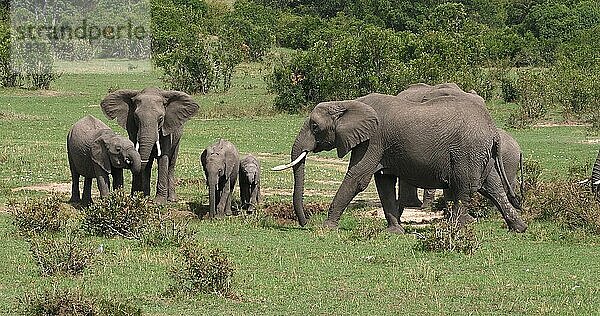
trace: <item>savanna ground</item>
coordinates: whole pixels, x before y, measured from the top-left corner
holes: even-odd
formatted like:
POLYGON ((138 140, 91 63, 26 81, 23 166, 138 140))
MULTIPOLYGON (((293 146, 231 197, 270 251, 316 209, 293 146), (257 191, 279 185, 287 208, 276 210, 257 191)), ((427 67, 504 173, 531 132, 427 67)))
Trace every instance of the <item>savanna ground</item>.
MULTIPOLYGON (((322 230, 323 214, 316 215, 305 229, 288 222, 261 223, 261 207, 257 215, 210 221, 195 219, 189 225, 200 242, 226 251, 236 268, 233 283, 234 299, 205 294, 192 297, 171 297, 164 294, 170 281, 166 273, 176 258, 176 248, 143 246, 131 240, 88 237, 90 242, 105 249, 80 277, 41 277, 25 240, 15 232, 11 215, 6 212, 8 202, 48 194, 37 190, 18 190, 23 187, 66 183, 70 181, 65 145, 66 134, 73 123, 89 113, 106 122, 120 134, 126 134, 114 121, 107 121, 98 105, 109 89, 160 86, 159 74, 137 65, 125 67, 116 62, 110 72, 91 73, 80 71, 63 74, 50 91, 0 89, 0 208, 0 311, 9 314, 19 314, 18 299, 31 291, 56 288, 79 288, 94 295, 130 301, 149 315, 363 314, 598 314, 600 289, 600 238, 585 233, 564 231, 553 223, 533 221, 525 234, 508 233, 499 215, 478 221, 474 227, 480 247, 473 255, 415 251, 415 234, 393 235, 381 233, 372 238, 351 238, 375 220, 383 228, 384 220, 363 218, 356 214, 372 208, 359 201, 374 201, 377 195, 373 184, 354 200, 359 202, 344 213, 339 230, 322 230)), ((198 157, 203 148, 221 136, 236 144, 240 152, 256 154, 263 165, 263 193, 266 203, 291 202, 292 176, 290 172, 270 172, 271 167, 288 161, 291 143, 305 116, 277 114, 271 110, 273 96, 266 91, 261 64, 241 64, 236 72, 232 89, 227 92, 194 96, 200 105, 200 114, 186 124, 177 167, 179 203, 170 207, 186 210, 189 203, 208 204, 203 175, 198 157)), ((564 175, 573 164, 592 164, 598 149, 596 138, 580 126, 558 126, 509 131, 519 142, 527 159, 538 160, 543 168, 542 177, 546 179, 564 175)), ((307 164, 306 200, 328 205, 344 174, 347 163, 330 152, 309 156, 307 164)), ((500 127, 514 105, 491 101, 489 107, 500 127)))

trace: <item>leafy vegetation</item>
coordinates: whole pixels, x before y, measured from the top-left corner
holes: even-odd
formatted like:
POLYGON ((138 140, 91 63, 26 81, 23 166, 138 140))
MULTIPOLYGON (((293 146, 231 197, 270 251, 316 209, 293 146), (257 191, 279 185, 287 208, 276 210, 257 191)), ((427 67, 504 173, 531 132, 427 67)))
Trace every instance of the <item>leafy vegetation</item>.
MULTIPOLYGON (((153 39, 157 52, 182 56, 167 67, 185 70, 184 80, 197 78, 193 69, 209 69, 223 58, 232 58, 230 77, 212 72, 213 86, 194 96, 200 105, 200 113, 186 124, 177 165, 177 189, 181 202, 158 210, 153 204, 117 191, 118 198, 97 199, 91 227, 123 229, 119 234, 78 235, 73 239, 64 238, 65 226, 77 231, 84 215, 66 204, 67 197, 46 195, 37 190, 67 186, 70 179, 64 148, 65 135, 72 124, 87 113, 103 119, 98 103, 110 90, 162 85, 169 77, 164 67, 134 69, 140 64, 134 61, 88 59, 85 47, 80 47, 83 62, 56 63, 57 70, 69 69, 45 91, 0 87, 0 169, 0 241, 0 309, 32 315, 59 313, 105 315, 296 314, 464 314, 509 313, 532 314, 599 314, 598 245, 597 208, 590 192, 575 182, 588 176, 588 168, 569 171, 574 163, 590 167, 597 154, 597 136, 581 126, 534 126, 539 120, 593 122, 597 90, 595 79, 597 33, 587 23, 596 23, 594 2, 577 1, 539 1, 503 0, 451 3, 416 1, 253 1, 217 2, 165 0, 152 20, 163 27, 153 39), (386 234, 383 219, 371 219, 378 197, 373 184, 360 193, 341 218, 339 231, 321 228, 328 206, 346 171, 348 158, 338 159, 332 151, 307 157, 305 194, 311 219, 306 227, 298 228, 290 202, 291 174, 267 171, 272 167, 288 160, 290 146, 311 105, 323 98, 348 97, 377 90, 393 93, 412 81, 454 80, 486 97, 490 111, 500 128, 512 123, 511 113, 522 110, 525 129, 509 130, 522 147, 526 158, 524 216, 528 218, 528 231, 523 234, 508 233, 496 209, 492 211, 477 199, 478 222, 459 232, 439 226, 424 228, 405 225, 408 235, 386 234), (199 150, 218 137, 228 137, 242 153, 256 153, 263 166, 264 203, 251 215, 212 220, 199 220, 192 212, 202 213, 207 194, 198 160, 199 150), (83 267, 75 278, 64 272, 41 278, 39 261, 54 262, 47 267, 83 267), (185 47, 196 39, 210 40, 214 55, 206 55, 206 46, 185 47), (107 62, 114 73, 93 73, 93 69, 107 62), (276 102, 283 112, 302 112, 298 115, 277 114, 271 105, 276 102), (79 264, 84 261, 91 248, 95 252, 93 264, 79 264), (203 60, 192 59, 188 52, 203 52, 203 60), (202 15, 205 24, 196 26, 193 14, 202 15), (173 19, 173 14, 184 14, 188 22, 173 19), (181 40, 182 46, 168 46, 181 40)), ((125 132, 113 121, 103 120, 120 134, 125 132)))

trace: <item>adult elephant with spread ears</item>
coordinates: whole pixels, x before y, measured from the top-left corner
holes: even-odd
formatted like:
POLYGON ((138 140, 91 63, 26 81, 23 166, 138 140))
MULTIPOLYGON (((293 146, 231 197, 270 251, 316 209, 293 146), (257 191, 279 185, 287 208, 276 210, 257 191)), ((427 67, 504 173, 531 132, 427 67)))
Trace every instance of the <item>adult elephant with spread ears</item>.
POLYGON ((158 173, 156 191, 156 201, 160 203, 177 200, 174 175, 180 140, 183 132, 183 124, 197 113, 199 107, 189 94, 178 91, 168 91, 151 87, 140 90, 118 90, 109 94, 101 103, 101 107, 105 115, 110 119, 116 119, 119 125, 127 130, 130 139, 140 154, 142 161, 142 172, 138 175, 133 174, 132 192, 141 191, 146 195, 150 195, 150 182, 152 165, 155 158, 158 163, 158 173))
POLYGON ((471 219, 462 205, 462 201, 468 202, 472 194, 478 191, 495 200, 501 207, 501 212, 510 229, 519 232, 525 231, 527 226, 519 217, 509 200, 517 198, 508 184, 509 192, 505 192, 504 187, 507 181, 500 153, 500 139, 493 121, 481 100, 459 89, 453 94, 441 93, 437 87, 432 87, 426 102, 415 102, 395 96, 373 93, 355 100, 324 102, 315 107, 297 135, 291 151, 291 163, 273 169, 294 168, 294 182, 293 205, 300 224, 305 225, 307 221, 303 208, 304 166, 306 153, 336 149, 340 158, 351 152, 348 170, 329 208, 325 226, 336 227, 343 212, 353 198, 367 187, 373 174, 387 221, 388 231, 401 233, 405 230, 399 225, 402 208, 396 208, 396 195, 394 183, 398 178, 417 187, 446 189, 454 203, 451 211, 450 220, 463 224, 471 219))

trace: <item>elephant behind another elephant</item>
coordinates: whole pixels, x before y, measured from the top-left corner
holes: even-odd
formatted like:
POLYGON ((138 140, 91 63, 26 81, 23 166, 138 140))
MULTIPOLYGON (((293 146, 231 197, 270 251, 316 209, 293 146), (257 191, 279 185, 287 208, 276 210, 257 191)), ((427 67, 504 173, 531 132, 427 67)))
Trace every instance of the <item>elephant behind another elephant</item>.
POLYGON ((105 124, 89 114, 74 124, 67 137, 67 151, 72 180, 72 191, 71 202, 78 202, 82 200, 85 205, 91 203, 91 189, 92 179, 96 178, 101 197, 108 195, 110 185, 109 174, 113 176, 113 190, 123 187, 123 168, 131 169, 134 174, 141 171, 141 159, 139 153, 135 150, 134 145, 129 139, 118 135, 105 124), (79 182, 80 175, 85 178, 84 182, 83 197, 80 197, 79 182))
POLYGON ((375 182, 388 224, 388 230, 394 232, 404 232, 399 222, 402 211, 396 207, 396 191, 392 188, 398 178, 416 186, 448 189, 454 203, 450 219, 463 224, 468 217, 460 202, 469 201, 472 194, 479 191, 493 198, 500 205, 501 212, 510 229, 519 232, 526 231, 527 225, 520 218, 509 200, 516 198, 511 188, 506 192, 503 186, 508 182, 499 151, 500 138, 493 121, 481 98, 463 91, 451 84, 429 87, 427 102, 416 102, 394 96, 373 93, 355 100, 325 102, 318 104, 300 129, 292 146, 290 163, 277 169, 290 166, 294 168, 294 209, 301 225, 305 225, 307 220, 303 210, 304 164, 307 153, 337 149, 338 157, 342 157, 351 152, 348 170, 330 206, 325 226, 337 226, 342 213, 353 198, 367 187, 374 173, 375 182))
POLYGON ((261 173, 259 161, 252 155, 248 155, 240 161, 239 176, 241 208, 247 210, 248 213, 252 213, 255 207, 260 201, 260 173, 261 173))

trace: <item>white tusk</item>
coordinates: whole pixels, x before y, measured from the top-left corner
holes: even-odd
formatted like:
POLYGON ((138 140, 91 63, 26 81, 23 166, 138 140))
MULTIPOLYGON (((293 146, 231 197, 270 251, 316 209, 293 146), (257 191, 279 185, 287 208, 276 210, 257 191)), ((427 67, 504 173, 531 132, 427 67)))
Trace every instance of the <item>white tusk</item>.
POLYGON ((292 167, 298 163, 305 158, 308 152, 307 151, 303 151, 295 160, 285 165, 280 165, 272 168, 271 170, 274 171, 281 171, 289 168, 292 167))
POLYGON ((578 184, 584 184, 591 181, 591 179, 587 178, 589 179, 585 179, 578 182, 578 184))
POLYGON ((156 141, 157 151, 157 156, 160 157, 161 155, 161 149, 159 140, 156 141))
POLYGON ((139 142, 136 142, 135 146, 135 150, 139 152, 139 142))

